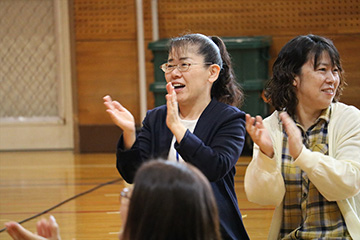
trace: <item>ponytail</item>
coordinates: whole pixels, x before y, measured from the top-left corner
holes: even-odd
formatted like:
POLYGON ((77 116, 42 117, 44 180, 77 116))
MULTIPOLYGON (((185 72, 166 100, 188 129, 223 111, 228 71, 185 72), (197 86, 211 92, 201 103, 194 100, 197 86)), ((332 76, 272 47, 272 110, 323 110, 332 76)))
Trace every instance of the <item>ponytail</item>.
POLYGON ((232 67, 231 58, 229 54, 223 41, 217 36, 209 37, 216 44, 220 51, 220 55, 222 60, 222 67, 218 79, 214 83, 211 90, 211 95, 221 102, 227 103, 227 104, 235 106, 240 107, 243 102, 243 93, 240 86, 237 81, 232 67))

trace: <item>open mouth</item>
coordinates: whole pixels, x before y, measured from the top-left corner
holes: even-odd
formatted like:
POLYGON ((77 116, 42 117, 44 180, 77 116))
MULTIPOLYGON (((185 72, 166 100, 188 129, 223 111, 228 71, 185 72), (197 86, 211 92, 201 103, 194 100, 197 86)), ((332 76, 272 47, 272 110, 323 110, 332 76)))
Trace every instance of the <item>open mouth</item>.
POLYGON ((185 85, 177 83, 175 84, 173 84, 174 89, 180 89, 185 87, 185 85))
POLYGON ((323 92, 331 94, 333 94, 334 90, 332 89, 324 89, 323 92))

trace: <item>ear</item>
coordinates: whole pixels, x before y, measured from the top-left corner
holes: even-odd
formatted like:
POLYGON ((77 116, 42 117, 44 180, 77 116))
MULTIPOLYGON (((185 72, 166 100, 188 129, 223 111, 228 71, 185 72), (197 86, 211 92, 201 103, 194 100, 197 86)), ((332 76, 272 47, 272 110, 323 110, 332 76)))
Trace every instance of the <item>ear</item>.
POLYGON ((212 84, 213 83, 217 80, 221 69, 219 65, 215 64, 212 64, 209 68, 209 80, 212 84))
POLYGON ((293 79, 293 86, 296 87, 299 85, 300 81, 300 79, 298 75, 295 75, 293 79))

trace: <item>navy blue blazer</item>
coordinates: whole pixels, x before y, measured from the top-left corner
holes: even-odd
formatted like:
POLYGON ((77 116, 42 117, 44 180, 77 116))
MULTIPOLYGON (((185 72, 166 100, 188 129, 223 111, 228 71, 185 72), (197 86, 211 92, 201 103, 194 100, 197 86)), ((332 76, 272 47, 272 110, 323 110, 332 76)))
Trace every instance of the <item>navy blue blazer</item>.
MULTIPOLYGON (((177 151, 185 161, 190 163, 200 169, 210 182, 217 202, 219 213, 221 231, 223 239, 249 239, 243 224, 234 188, 235 165, 243 149, 245 138, 245 113, 236 108, 212 99, 201 115, 192 134, 188 129, 179 145, 176 141, 175 146, 177 151)), ((117 150, 117 169, 126 182, 132 183, 136 171, 143 162, 152 159, 162 158, 167 159, 173 135, 166 123, 167 107, 164 105, 148 111, 143 123, 143 125, 132 148, 128 150, 124 150, 123 138, 121 137, 118 143, 117 150)))

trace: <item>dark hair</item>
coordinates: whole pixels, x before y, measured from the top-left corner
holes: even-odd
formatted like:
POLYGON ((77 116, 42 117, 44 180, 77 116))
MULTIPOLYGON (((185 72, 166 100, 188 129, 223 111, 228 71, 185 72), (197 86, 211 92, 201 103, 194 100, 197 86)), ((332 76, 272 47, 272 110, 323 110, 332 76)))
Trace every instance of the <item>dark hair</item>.
POLYGON ((130 240, 142 240, 146 239, 163 240, 220 240, 218 213, 214 195, 210 184, 204 175, 197 169, 191 165, 174 162, 158 160, 153 160, 143 164, 137 172, 134 181, 135 185, 131 196, 127 219, 125 225, 123 235, 123 239, 130 240))
POLYGON ((318 67, 320 57, 324 51, 328 53, 333 67, 335 66, 339 69, 340 83, 333 101, 338 101, 345 85, 345 81, 338 51, 331 40, 320 36, 309 34, 310 35, 298 36, 289 41, 281 50, 276 60, 273 65, 273 75, 267 84, 265 95, 268 100, 269 100, 276 110, 282 110, 286 107, 286 111, 293 117, 295 114, 296 108, 298 101, 296 94, 296 88, 293 84, 294 77, 300 74, 302 66, 311 58, 314 58, 314 70, 318 67))
POLYGON ((201 34, 195 33, 197 34, 189 34, 174 38, 170 40, 169 47, 169 52, 172 52, 173 49, 185 49, 189 46, 195 46, 198 48, 196 53, 203 56, 205 62, 210 62, 214 64, 218 64, 221 68, 218 79, 214 82, 211 91, 211 96, 217 99, 218 101, 235 106, 240 106, 243 101, 243 94, 239 84, 238 83, 235 78, 234 70, 233 70, 230 56, 223 41, 219 37, 215 36, 209 37, 201 34))

